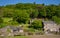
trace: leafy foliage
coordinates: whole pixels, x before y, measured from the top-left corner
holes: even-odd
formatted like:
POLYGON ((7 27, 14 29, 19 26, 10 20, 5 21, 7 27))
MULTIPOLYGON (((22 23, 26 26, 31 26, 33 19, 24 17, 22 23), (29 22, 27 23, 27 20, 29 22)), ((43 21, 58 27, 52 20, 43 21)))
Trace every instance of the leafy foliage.
POLYGON ((53 16, 52 19, 54 21, 58 24, 60 24, 60 18, 56 16, 53 16))
POLYGON ((19 13, 19 10, 16 15, 16 16, 13 17, 13 20, 15 20, 19 23, 27 23, 27 22, 29 19, 29 14, 22 11, 19 13))
POLYGON ((33 29, 38 29, 42 28, 42 21, 40 20, 34 20, 31 25, 30 27, 35 28, 33 29))
POLYGON ((0 28, 2 28, 6 26, 6 24, 1 23, 0 26, 0 28))
POLYGON ((3 20, 0 16, 0 24, 3 23, 3 20))
MULTIPOLYGON (((28 23, 29 20, 33 18, 47 18, 47 19, 50 19, 56 22, 56 23, 58 23, 58 24, 60 23, 60 20, 59 19, 60 19, 60 5, 47 5, 47 6, 43 4, 37 4, 34 2, 34 3, 18 3, 18 4, 13 4, 13 5, 0 6, 0 17, 2 17, 2 18, 0 18, 0 23, 3 23, 3 19, 1 19, 6 17, 12 18, 14 20, 11 22, 11 24, 14 24, 18 22, 18 23, 24 23, 25 24, 25 23, 28 23), (16 21, 18 21, 16 22, 16 21), (57 19, 58 19, 58 20, 57 19)), ((35 21, 32 23, 32 25, 34 28, 38 28, 43 26, 41 26, 41 22, 38 21, 35 21), (40 23, 40 24, 39 24, 40 23), (33 25, 34 25, 34 26, 33 25)), ((8 20, 7 20, 8 21, 8 20)))

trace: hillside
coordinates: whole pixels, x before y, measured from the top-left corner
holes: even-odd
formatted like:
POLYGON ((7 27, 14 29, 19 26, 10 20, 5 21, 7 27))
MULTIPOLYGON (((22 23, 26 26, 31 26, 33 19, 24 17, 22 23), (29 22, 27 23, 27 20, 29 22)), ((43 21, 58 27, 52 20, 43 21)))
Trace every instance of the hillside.
MULTIPOLYGON (((27 34, 27 35, 33 35, 36 34, 36 35, 42 35, 45 34, 46 31, 58 35, 60 34, 60 27, 59 28, 54 28, 57 27, 58 25, 60 26, 59 24, 60 24, 60 5, 44 5, 44 4, 36 4, 35 2, 34 3, 18 3, 18 4, 6 5, 6 6, 0 6, 0 29, 1 31, 0 31, 0 35, 5 35, 6 34, 7 35, 11 34, 12 36, 18 35, 18 36, 23 35, 23 36, 27 34), (48 23, 45 23, 46 24, 46 26, 48 25, 51 26, 53 29, 52 29, 52 32, 51 32, 51 29, 50 28, 45 31, 44 31, 44 27, 45 27, 44 22, 43 21, 47 21, 48 23), (20 32, 24 32, 22 34, 20 32), (50 22, 50 21, 53 21, 53 22, 50 22), (54 25, 57 25, 57 26, 54 26, 54 25), (58 29, 58 31, 55 30, 58 29), (3 31, 5 31, 3 32, 3 31), (25 33, 27 33, 25 34, 25 33), (51 25, 52 25, 52 26, 51 25), (4 30, 5 29, 5 30, 4 30)), ((46 27, 47 28, 47 27, 46 27)), ((45 36, 44 37, 45 37, 45 36)))

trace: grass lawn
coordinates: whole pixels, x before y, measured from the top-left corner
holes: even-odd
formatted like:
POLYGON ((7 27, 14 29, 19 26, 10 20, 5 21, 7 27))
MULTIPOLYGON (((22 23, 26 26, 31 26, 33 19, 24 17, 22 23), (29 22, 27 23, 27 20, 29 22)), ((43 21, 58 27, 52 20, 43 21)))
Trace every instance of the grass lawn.
POLYGON ((13 19, 11 18, 3 18, 4 23, 5 22, 7 22, 13 19))

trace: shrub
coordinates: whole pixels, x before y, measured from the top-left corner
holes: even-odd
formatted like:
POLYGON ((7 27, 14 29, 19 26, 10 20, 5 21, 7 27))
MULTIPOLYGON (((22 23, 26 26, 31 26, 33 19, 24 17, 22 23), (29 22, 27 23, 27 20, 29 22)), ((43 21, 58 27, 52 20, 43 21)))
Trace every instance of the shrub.
POLYGON ((2 28, 6 26, 6 24, 2 23, 0 24, 0 28, 2 28))
POLYGON ((0 16, 0 24, 3 23, 3 20, 0 16))
POLYGON ((21 14, 17 14, 17 16, 13 17, 13 20, 15 20, 19 23, 25 23, 23 24, 27 23, 27 22, 29 19, 29 14, 27 13, 19 13, 21 14))
POLYGON ((42 27, 42 21, 40 20, 34 20, 31 25, 30 27, 34 28, 35 29, 41 29, 42 27))
POLYGON ((56 16, 53 16, 52 19, 54 21, 58 24, 60 24, 60 18, 56 16))
POLYGON ((18 25, 18 22, 16 21, 10 21, 9 23, 12 25, 18 25))

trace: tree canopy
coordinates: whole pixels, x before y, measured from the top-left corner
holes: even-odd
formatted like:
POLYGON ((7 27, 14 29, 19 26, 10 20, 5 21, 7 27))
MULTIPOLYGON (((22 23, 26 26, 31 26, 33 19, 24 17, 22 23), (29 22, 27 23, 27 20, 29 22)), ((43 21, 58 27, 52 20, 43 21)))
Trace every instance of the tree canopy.
MULTIPOLYGON (((53 16, 55 16, 59 18, 60 18, 60 5, 48 5, 40 4, 36 4, 35 2, 33 3, 21 3, 9 5, 4 6, 0 6, 0 16, 3 17, 9 17, 10 18, 11 17, 18 22, 21 23, 21 22, 26 23, 27 19, 28 21, 30 17, 31 19, 34 18, 47 18, 52 20, 53 16)), ((54 21, 55 21, 55 20, 54 19, 54 21)))

